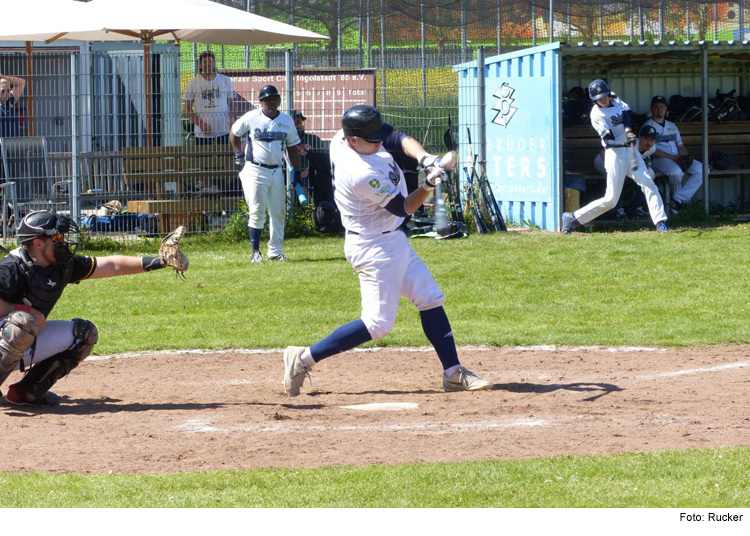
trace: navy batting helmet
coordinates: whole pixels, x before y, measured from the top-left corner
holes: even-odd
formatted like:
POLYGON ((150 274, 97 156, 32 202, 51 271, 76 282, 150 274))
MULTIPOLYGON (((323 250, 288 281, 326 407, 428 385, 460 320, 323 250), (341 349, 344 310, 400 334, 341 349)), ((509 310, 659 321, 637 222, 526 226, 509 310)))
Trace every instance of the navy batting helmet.
POLYGON ((280 93, 276 87, 272 85, 267 85, 262 87, 259 93, 259 100, 261 101, 267 98, 271 97, 276 96, 280 97, 280 93))
POLYGON ((342 128, 346 137, 358 137, 370 142, 382 142, 392 133, 394 128, 391 124, 384 122, 380 113, 377 109, 369 105, 355 105, 346 110, 342 117, 342 128))
POLYGON ((610 88, 604 80, 598 79, 593 81, 589 85, 588 90, 589 96, 592 101, 595 101, 603 97, 611 94, 610 88))

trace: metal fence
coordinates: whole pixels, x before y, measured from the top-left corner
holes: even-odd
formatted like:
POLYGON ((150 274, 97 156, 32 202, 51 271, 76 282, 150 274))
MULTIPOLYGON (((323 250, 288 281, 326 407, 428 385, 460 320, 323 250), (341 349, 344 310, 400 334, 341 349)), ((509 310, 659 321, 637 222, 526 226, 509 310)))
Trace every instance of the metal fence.
POLYGON ((141 45, 96 43, 35 48, 30 56, 25 48, 0 48, 0 74, 24 79, 27 88, 10 99, 6 115, 18 128, 1 136, 4 184, 1 191, 16 213, 45 207, 74 214, 90 232, 126 237, 165 232, 178 224, 186 224, 193 233, 221 229, 242 203, 242 190, 232 166, 232 150, 225 144, 202 144, 185 110, 185 92, 189 82, 200 77, 198 59, 202 51, 213 51, 219 72, 233 80, 232 120, 257 106, 257 89, 271 82, 283 92, 283 110, 299 109, 306 115, 306 130, 328 141, 337 129, 340 115, 349 105, 366 102, 376 105, 396 127, 420 140, 430 152, 441 152, 448 119, 458 117, 458 76, 452 66, 473 59, 478 46, 484 47, 487 56, 556 39, 569 40, 683 38, 728 39, 745 36, 745 3, 688 1, 628 0, 620 2, 502 2, 491 0, 406 4, 381 0, 325 2, 225 0, 230 4, 333 36, 329 42, 285 47, 222 47, 188 43, 154 45, 147 76, 141 45))

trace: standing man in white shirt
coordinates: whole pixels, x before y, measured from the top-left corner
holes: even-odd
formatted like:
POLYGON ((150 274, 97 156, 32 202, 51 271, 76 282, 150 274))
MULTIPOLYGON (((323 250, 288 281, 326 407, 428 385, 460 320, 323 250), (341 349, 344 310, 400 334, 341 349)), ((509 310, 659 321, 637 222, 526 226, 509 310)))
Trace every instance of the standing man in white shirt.
POLYGON ((184 96, 184 103, 186 115, 194 125, 194 130, 196 145, 223 144, 229 144, 229 130, 234 118, 232 114, 234 103, 234 92, 231 78, 217 72, 214 54, 210 51, 203 51, 199 57, 199 75, 188 82, 184 96))
POLYGON ((293 170, 293 179, 295 183, 301 179, 300 159, 298 148, 300 141, 292 116, 278 110, 281 103, 281 95, 274 85, 265 85, 259 92, 260 108, 248 112, 235 122, 230 131, 230 141, 235 152, 235 164, 240 173, 240 179, 249 211, 248 225, 252 251, 250 262, 257 263, 263 262, 260 246, 260 240, 265 221, 267 208, 270 219, 270 235, 267 254, 269 261, 286 261, 291 260, 282 253, 286 213, 286 183, 283 168, 285 150, 293 170), (245 140, 245 150, 243 154, 241 145, 245 140))
POLYGON ((361 293, 362 313, 360 318, 339 327, 324 339, 309 347, 289 346, 284 353, 284 388, 289 396, 298 396, 304 380, 315 363, 373 340, 381 339, 391 331, 395 322, 401 295, 410 300, 419 310, 424 332, 435 349, 443 368, 442 383, 444 391, 469 391, 490 389, 492 384, 481 379, 460 364, 451 327, 443 307, 444 296, 427 267, 412 248, 400 226, 406 217, 419 208, 438 183, 444 181, 445 173, 440 162, 436 160, 425 170, 428 174, 424 184, 408 195, 404 175, 392 157, 381 145, 393 131, 393 126, 383 121, 379 111, 370 105, 356 105, 349 108, 342 117, 342 128, 331 141, 330 149, 335 199, 346 231, 345 255, 359 276, 361 293))
POLYGON ((691 200, 700 187, 703 181, 703 168, 702 163, 692 158, 683 144, 679 130, 675 124, 665 119, 668 105, 665 97, 659 95, 652 97, 651 108, 652 117, 643 124, 655 127, 657 138, 652 163, 654 169, 667 175, 673 192, 671 212, 676 214, 691 200))

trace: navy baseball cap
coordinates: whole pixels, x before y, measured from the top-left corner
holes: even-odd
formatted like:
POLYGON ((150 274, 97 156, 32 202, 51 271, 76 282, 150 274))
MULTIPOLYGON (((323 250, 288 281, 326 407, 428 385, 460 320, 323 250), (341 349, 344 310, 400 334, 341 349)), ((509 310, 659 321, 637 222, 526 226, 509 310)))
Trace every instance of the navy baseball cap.
POLYGON ((657 103, 664 103, 662 104, 668 105, 668 101, 667 100, 664 96, 659 95, 652 97, 651 105, 653 105, 657 103))
POLYGON ((292 115, 295 119, 298 117, 305 122, 306 118, 301 111, 295 110, 294 110, 292 115))
POLYGON ((644 125, 639 132, 639 137, 645 137, 655 139, 657 138, 657 132, 655 128, 651 125, 644 125))

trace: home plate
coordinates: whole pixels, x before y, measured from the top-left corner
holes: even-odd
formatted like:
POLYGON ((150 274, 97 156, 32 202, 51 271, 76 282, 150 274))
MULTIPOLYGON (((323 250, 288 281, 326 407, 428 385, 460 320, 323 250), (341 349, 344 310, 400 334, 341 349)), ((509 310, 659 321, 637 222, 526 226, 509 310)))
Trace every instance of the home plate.
POLYGON ((416 403, 394 402, 389 402, 385 403, 372 403, 344 406, 343 407, 344 409, 348 409, 366 411, 390 411, 413 410, 420 406, 416 403))

